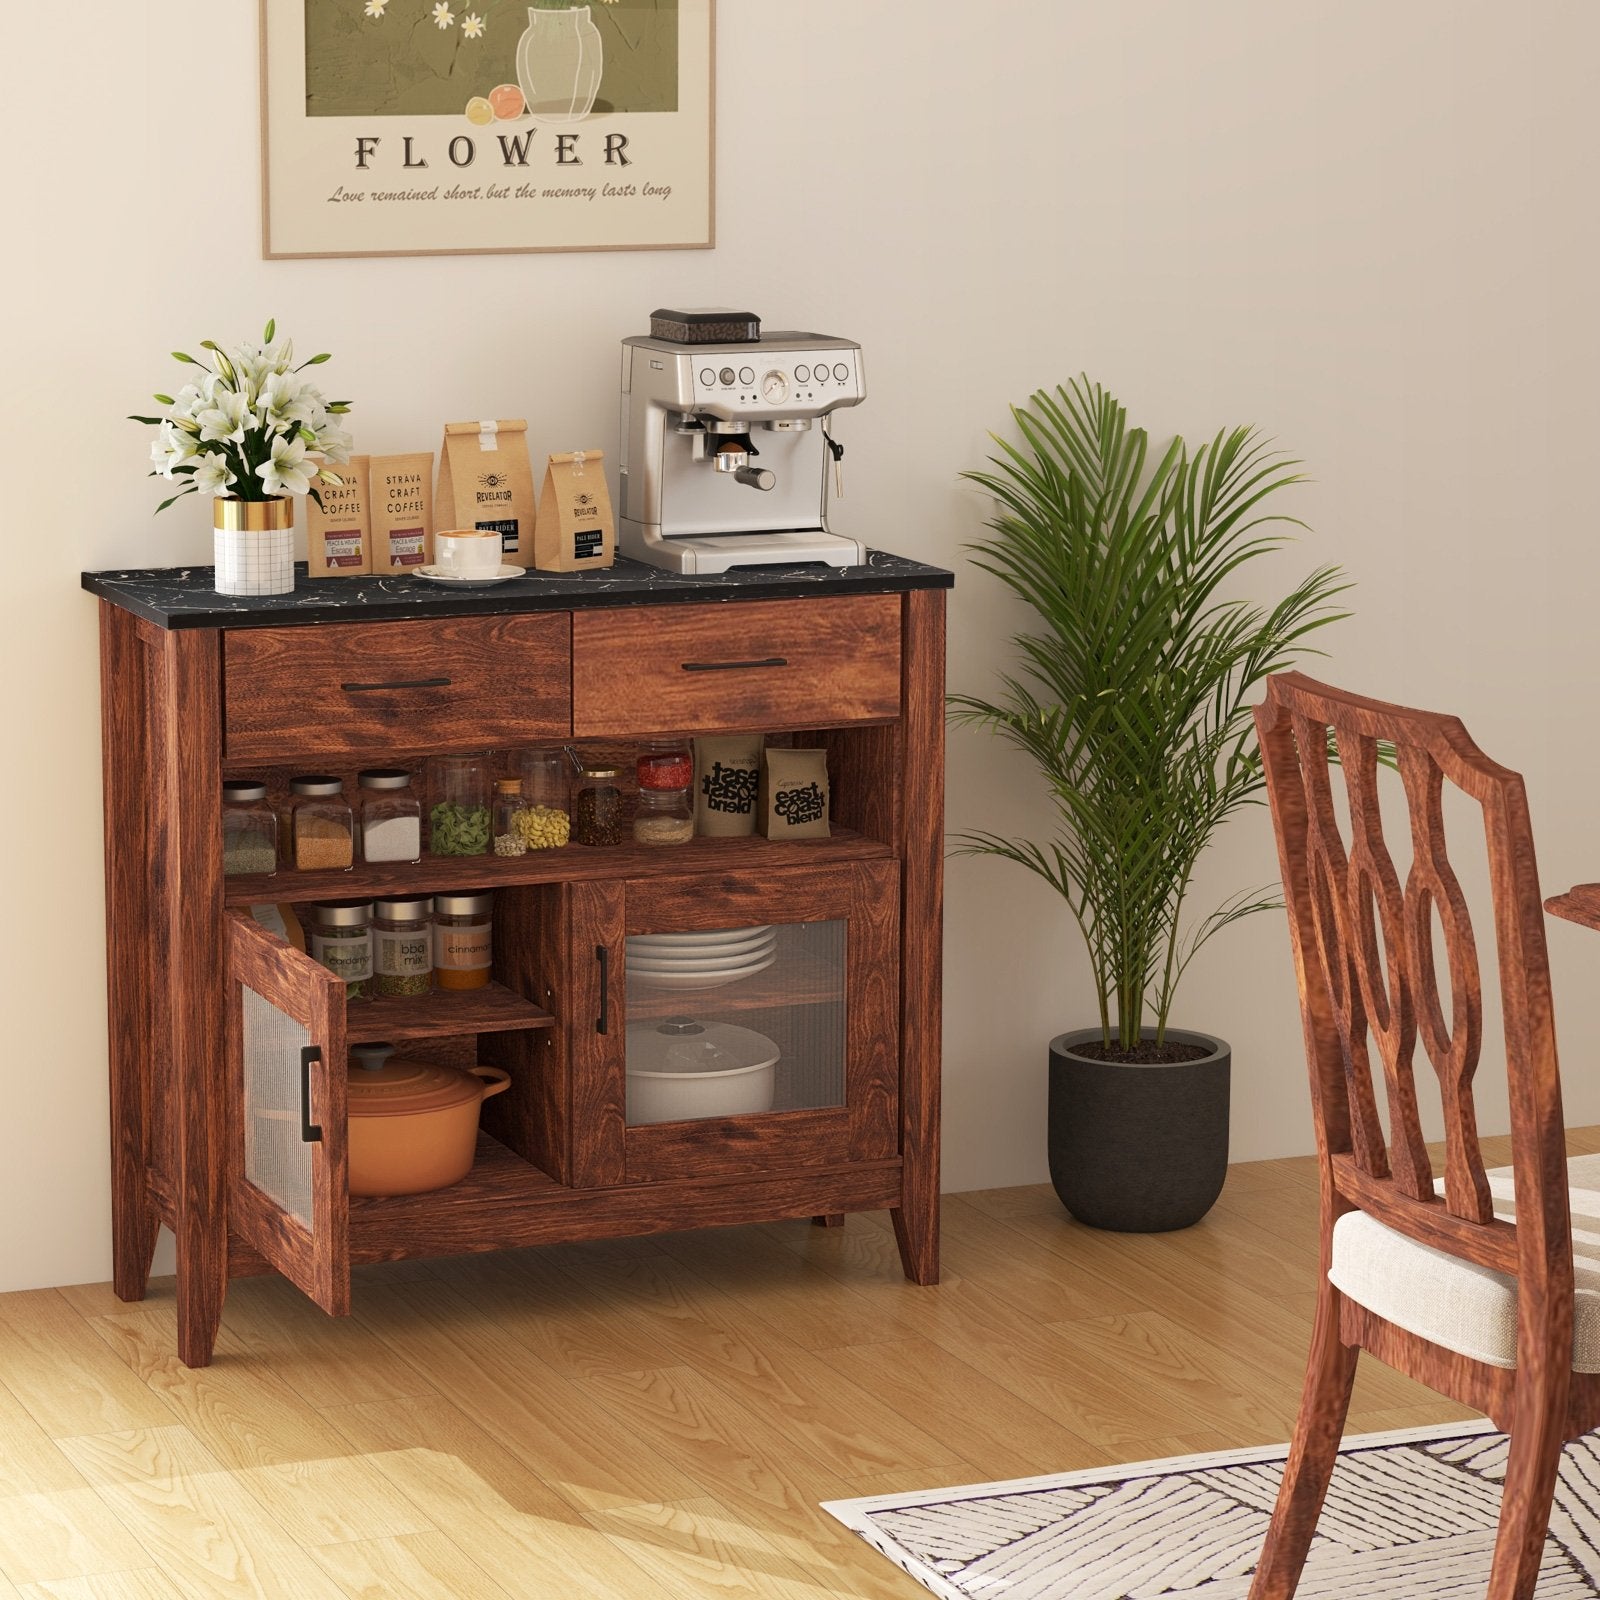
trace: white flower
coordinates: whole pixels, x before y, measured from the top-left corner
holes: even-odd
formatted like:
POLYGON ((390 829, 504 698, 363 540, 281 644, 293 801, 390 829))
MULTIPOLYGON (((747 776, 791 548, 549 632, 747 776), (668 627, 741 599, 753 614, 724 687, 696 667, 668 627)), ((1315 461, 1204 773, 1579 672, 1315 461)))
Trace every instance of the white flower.
POLYGON ((200 385, 190 384, 183 387, 176 396, 167 414, 173 420, 181 422, 192 421, 212 405, 217 381, 215 375, 209 374, 200 385))
POLYGON ((432 7, 432 18, 438 28, 442 30, 448 29, 454 24, 455 18, 446 0, 442 0, 432 7))
POLYGON ((293 436, 281 435, 273 439, 271 458, 255 469, 268 495, 305 494, 311 486, 311 471, 315 471, 315 464, 308 461, 305 444, 297 434, 293 436))
POLYGON ((261 383, 254 409, 264 427, 281 431, 292 431, 310 419, 317 395, 296 373, 274 372, 268 374, 261 383))
POLYGON ((151 444, 150 457, 156 472, 169 480, 177 467, 189 463, 198 453, 198 444, 193 434, 185 430, 169 419, 162 421, 159 438, 151 444))
POLYGON ((484 19, 476 14, 469 13, 462 20, 462 28, 463 36, 470 39, 476 39, 483 36, 485 29, 484 19))
POLYGON ((207 452, 196 457, 197 470, 192 481, 202 494, 222 495, 237 480, 225 456, 219 453, 207 452))
POLYGON ((389 0, 366 0, 365 9, 365 15, 370 18, 383 18, 389 0))
POLYGON ((309 447, 332 463, 339 464, 349 462, 353 436, 334 421, 330 420, 314 431, 313 439, 309 447))
POLYGON ((199 412, 196 419, 200 425, 200 438, 202 442, 242 443, 245 437, 247 423, 255 422, 251 402, 243 395, 233 391, 223 390, 215 395, 212 406, 199 412))

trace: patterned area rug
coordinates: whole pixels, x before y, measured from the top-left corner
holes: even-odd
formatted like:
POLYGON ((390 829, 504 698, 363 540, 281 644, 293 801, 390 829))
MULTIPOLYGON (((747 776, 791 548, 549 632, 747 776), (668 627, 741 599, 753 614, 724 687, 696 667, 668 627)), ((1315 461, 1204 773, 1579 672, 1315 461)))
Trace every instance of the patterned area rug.
MULTIPOLYGON (((1270 1518, 1286 1450, 1280 1446, 1190 1457, 1016 1481, 826 1503, 825 1508, 933 1593, 954 1600, 1244 1600, 1270 1518)), ((1350 1438, 1344 1445, 1297 1600, 1480 1600, 1487 1589, 1507 1447, 1505 1438, 1482 1422, 1350 1438)), ((1536 1600, 1581 1600, 1600 1595, 1600 1438, 1591 1435, 1565 1452, 1536 1600)))

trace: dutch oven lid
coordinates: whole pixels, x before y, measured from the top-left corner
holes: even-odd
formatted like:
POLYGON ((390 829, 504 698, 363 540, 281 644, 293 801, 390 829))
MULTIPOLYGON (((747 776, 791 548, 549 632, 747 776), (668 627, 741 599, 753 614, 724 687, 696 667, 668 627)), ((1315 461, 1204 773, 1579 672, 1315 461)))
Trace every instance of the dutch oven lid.
POLYGON ((463 1103, 481 1099, 486 1085, 482 1079, 455 1067, 396 1056, 391 1045, 362 1045, 352 1048, 348 1078, 348 1115, 353 1116, 379 1116, 421 1114, 444 1110, 463 1103))

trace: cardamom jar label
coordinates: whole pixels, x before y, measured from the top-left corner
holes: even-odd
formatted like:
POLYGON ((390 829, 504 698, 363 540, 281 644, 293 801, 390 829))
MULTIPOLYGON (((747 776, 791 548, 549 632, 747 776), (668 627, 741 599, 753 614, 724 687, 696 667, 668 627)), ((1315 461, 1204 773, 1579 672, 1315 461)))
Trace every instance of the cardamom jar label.
POLYGON ((310 940, 312 957, 346 983, 369 979, 373 972, 371 935, 363 934, 353 938, 329 937, 313 933, 310 940))

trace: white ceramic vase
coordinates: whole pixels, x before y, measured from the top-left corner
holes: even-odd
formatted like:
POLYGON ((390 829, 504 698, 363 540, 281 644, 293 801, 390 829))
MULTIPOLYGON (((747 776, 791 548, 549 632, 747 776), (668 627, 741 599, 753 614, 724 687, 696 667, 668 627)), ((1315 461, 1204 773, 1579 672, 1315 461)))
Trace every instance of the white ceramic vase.
POLYGON ((218 496, 214 501, 214 583, 218 594, 250 596, 293 593, 295 585, 293 546, 293 500, 287 496, 252 502, 218 496))

